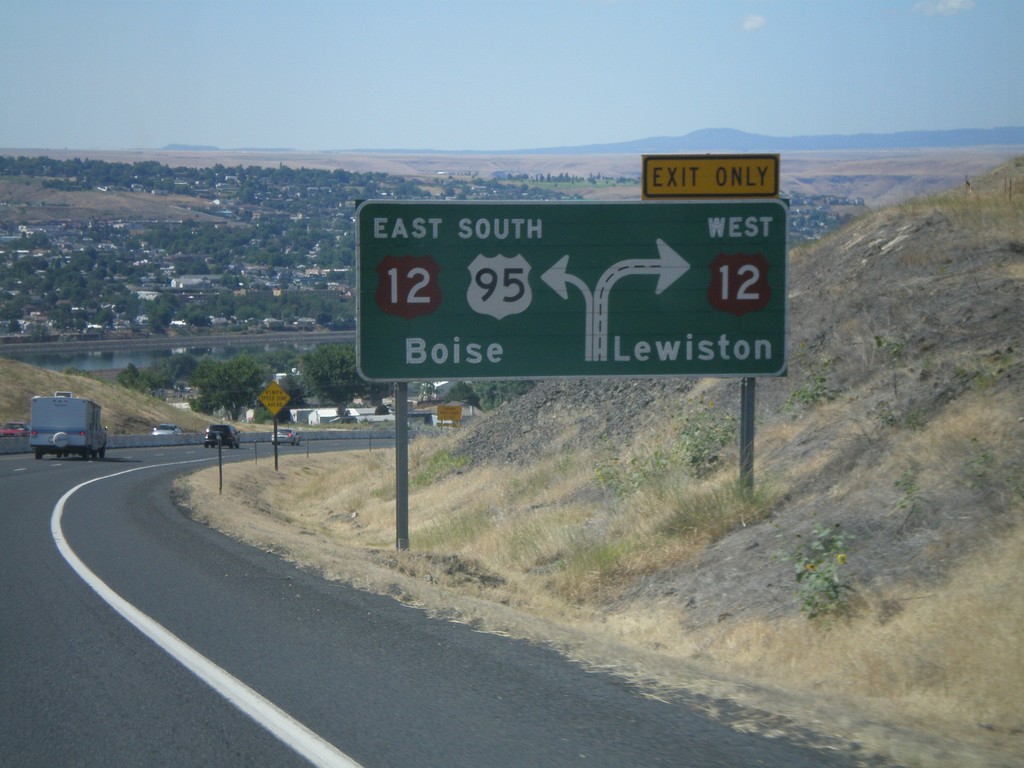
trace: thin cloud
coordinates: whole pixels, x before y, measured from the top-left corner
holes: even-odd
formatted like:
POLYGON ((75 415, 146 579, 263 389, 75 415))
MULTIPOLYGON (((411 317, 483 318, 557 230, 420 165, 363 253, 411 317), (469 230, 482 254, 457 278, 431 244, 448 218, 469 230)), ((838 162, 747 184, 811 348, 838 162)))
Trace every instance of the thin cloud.
POLYGON ((914 11, 928 15, 950 15, 973 9, 975 5, 974 0, 922 0, 914 5, 914 11))
POLYGON ((757 15, 748 15, 743 19, 741 27, 743 31, 752 31, 764 27, 767 22, 763 16, 757 15))

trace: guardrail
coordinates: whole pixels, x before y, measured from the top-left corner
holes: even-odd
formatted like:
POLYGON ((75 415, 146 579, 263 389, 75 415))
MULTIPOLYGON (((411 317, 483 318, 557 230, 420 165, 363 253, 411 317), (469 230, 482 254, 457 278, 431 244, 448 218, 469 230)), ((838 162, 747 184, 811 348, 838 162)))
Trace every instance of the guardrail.
MULTIPOLYGON (((187 433, 175 435, 150 435, 146 434, 130 435, 109 434, 107 442, 107 450, 187 445, 203 445, 205 436, 201 433, 187 433)), ((347 440, 351 439, 388 442, 394 443, 396 430, 392 429, 320 430, 300 433, 300 442, 312 441, 347 440)), ((28 437, 2 437, 0 441, 0 455, 24 453, 32 453, 28 437)), ((242 445, 262 443, 271 445, 271 437, 269 433, 239 432, 242 445)))

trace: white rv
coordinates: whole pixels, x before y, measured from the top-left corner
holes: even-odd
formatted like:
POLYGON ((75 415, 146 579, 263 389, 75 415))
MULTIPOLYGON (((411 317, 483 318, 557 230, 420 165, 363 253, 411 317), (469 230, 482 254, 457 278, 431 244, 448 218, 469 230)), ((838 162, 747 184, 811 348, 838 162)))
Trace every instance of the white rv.
POLYGON ((54 454, 59 458, 73 454, 79 455, 84 459, 105 457, 107 434, 101 423, 101 406, 89 400, 74 397, 71 392, 56 392, 53 397, 33 396, 31 407, 29 444, 38 460, 45 454, 54 454))

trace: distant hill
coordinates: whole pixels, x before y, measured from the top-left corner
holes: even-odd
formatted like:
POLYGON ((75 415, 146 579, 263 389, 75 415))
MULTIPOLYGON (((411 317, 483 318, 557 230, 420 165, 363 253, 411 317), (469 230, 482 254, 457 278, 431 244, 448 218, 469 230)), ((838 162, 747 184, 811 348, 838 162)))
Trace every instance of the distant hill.
MULTIPOLYGON (((911 131, 892 133, 864 133, 858 134, 778 137, 725 128, 699 130, 678 137, 652 137, 624 142, 588 145, 489 151, 484 154, 531 154, 604 154, 722 152, 781 152, 835 150, 872 150, 918 148, 951 148, 1024 145, 1024 127, 1004 127, 991 129, 964 129, 933 131, 911 131)), ((427 152, 434 154, 481 154, 467 151, 413 150, 394 149, 382 150, 361 149, 352 151, 373 153, 378 152, 396 153, 427 152)))
POLYGON ((1007 127, 991 129, 965 129, 938 131, 911 131, 895 133, 780 137, 750 133, 733 129, 703 129, 678 137, 654 137, 626 142, 522 151, 528 153, 636 153, 711 152, 765 152, 839 150, 866 150, 916 148, 943 148, 1000 145, 1024 145, 1024 127, 1007 127))
MULTIPOLYGON (((208 152, 216 152, 225 151, 220 147, 212 145, 167 144, 160 151, 208 152)), ((286 147, 260 148, 239 147, 228 151, 237 152, 294 152, 299 151, 294 149, 286 147)))
MULTIPOLYGON (((215 165, 308 168, 435 178, 440 174, 488 177, 522 175, 600 176, 609 179, 639 179, 642 154, 776 152, 783 155, 781 187, 789 193, 805 196, 823 195, 861 199, 869 206, 891 205, 900 201, 945 190, 988 171, 1024 153, 1024 127, 833 136, 775 137, 727 129, 707 129, 676 137, 653 137, 627 142, 556 148, 485 151, 444 151, 396 149, 302 151, 294 149, 223 149, 196 145, 147 150, 36 149, 32 151, 0 149, 0 154, 45 156, 57 159, 88 159, 127 163, 152 160, 171 167, 209 168, 215 165)), ((206 217, 205 205, 169 197, 127 192, 116 196, 98 192, 78 192, 74 201, 65 198, 69 193, 47 188, 33 192, 40 203, 32 213, 44 219, 62 218, 69 206, 93 208, 88 217, 114 215, 132 218, 169 218, 185 211, 191 217, 206 217), (162 205, 166 212, 152 210, 162 205)), ((25 216, 15 203, 26 202, 23 184, 6 192, 0 179, 0 221, 25 216)), ((600 199, 635 199, 640 189, 617 186, 602 190, 600 199)))
POLYGON ((219 151, 218 147, 210 145, 200 145, 178 144, 170 144, 163 147, 162 149, 168 151, 219 151))

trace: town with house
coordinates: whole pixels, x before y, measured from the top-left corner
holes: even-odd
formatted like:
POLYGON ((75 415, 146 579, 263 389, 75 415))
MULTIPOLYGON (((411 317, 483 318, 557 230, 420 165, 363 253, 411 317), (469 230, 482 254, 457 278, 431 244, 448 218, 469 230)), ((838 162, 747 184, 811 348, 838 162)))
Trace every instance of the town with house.
MULTIPOLYGON (((152 161, 133 163, 0 157, 0 182, 32 183, 45 193, 88 192, 95 208, 109 197, 110 209, 77 213, 47 200, 32 206, 17 199, 10 183, 0 201, 0 337, 6 343, 146 334, 229 333, 263 330, 353 330, 354 211, 357 201, 366 199, 529 200, 577 200, 589 184, 616 184, 628 191, 638 180, 496 174, 490 179, 442 174, 435 178, 413 179, 381 173, 250 167, 171 168, 152 161), (164 203, 161 216, 127 214, 124 204, 142 198, 164 203)), ((790 196, 790 244, 820 237, 848 219, 864 202, 829 196, 790 196)))

